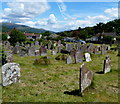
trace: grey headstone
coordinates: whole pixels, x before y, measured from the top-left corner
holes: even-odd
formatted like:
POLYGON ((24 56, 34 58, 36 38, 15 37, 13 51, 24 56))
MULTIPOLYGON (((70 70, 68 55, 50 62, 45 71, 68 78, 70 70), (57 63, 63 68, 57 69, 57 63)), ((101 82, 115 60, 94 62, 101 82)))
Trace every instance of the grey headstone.
POLYGON ((109 56, 108 55, 104 61, 103 72, 105 73, 110 72, 111 67, 110 64, 111 60, 109 56))
POLYGON ((75 55, 75 63, 82 63, 83 61, 83 57, 81 52, 79 51, 77 51, 75 55))
POLYGON ((28 52, 28 56, 35 56, 35 48, 36 47, 32 46, 30 48, 29 46, 28 52))
POLYGON ((69 64, 73 63, 72 57, 69 55, 66 60, 66 63, 69 64))
POLYGON ((15 63, 6 63, 6 64, 2 66, 2 85, 5 86, 9 85, 16 82, 20 82, 20 68, 19 64, 15 63))
POLYGON ((39 50, 40 54, 40 56, 46 56, 47 54, 47 49, 43 46, 41 46, 39 50))
POLYGON ((88 87, 91 85, 93 78, 93 72, 89 70, 88 71, 88 67, 87 69, 84 63, 83 63, 80 68, 80 83, 79 81, 80 93, 81 93, 88 87))
POLYGON ((106 54, 106 45, 104 43, 101 48, 101 52, 102 54, 106 54))
POLYGON ((93 52, 95 53, 93 54, 99 54, 99 47, 97 46, 95 47, 93 52))

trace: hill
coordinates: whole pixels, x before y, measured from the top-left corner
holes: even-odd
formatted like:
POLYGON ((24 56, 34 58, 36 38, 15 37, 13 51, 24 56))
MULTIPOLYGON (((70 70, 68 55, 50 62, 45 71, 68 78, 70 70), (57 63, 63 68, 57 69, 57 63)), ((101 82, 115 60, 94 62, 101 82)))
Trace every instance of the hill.
MULTIPOLYGON (((39 29, 30 27, 25 25, 21 25, 12 23, 2 22, 4 23, 0 23, 2 30, 2 32, 8 32, 12 29, 15 28, 23 32, 34 33, 42 33, 48 31, 48 30, 43 29, 41 28, 39 29)), ((53 31, 50 31, 48 32, 55 33, 53 31)))

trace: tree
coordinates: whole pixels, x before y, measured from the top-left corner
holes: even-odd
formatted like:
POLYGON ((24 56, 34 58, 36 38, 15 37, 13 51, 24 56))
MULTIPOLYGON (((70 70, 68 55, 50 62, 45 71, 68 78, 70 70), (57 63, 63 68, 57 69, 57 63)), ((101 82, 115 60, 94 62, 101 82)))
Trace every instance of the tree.
POLYGON ((14 46, 18 41, 20 43, 25 42, 26 38, 26 36, 20 31, 14 28, 10 33, 10 39, 9 40, 10 44, 14 46))
POLYGON ((3 33, 2 34, 2 40, 5 41, 7 40, 7 34, 3 33))

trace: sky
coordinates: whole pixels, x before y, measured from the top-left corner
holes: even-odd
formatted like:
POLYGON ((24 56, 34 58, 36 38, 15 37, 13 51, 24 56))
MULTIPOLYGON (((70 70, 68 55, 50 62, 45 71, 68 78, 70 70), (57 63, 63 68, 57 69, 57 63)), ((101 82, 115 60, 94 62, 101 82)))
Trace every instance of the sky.
POLYGON ((96 3, 95 0, 84 0, 84 3, 83 0, 40 0, 34 0, 34 2, 31 1, 33 0, 11 0, 4 0, 1 2, 0 15, 0 22, 7 22, 20 24, 30 26, 30 27, 41 28, 52 31, 57 32, 59 32, 67 30, 73 30, 79 28, 77 27, 82 27, 82 28, 90 26, 93 26, 100 22, 106 23, 107 22, 116 19, 118 19, 118 0, 109 0, 109 3, 108 0, 96 0, 96 3))

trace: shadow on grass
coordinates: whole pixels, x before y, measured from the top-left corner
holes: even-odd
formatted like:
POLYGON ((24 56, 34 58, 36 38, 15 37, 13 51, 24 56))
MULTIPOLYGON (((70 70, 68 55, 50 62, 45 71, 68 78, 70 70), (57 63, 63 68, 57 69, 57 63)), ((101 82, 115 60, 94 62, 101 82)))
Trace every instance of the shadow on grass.
POLYGON ((100 74, 104 74, 104 72, 102 71, 98 71, 100 72, 96 72, 94 73, 100 74))
POLYGON ((65 91, 64 94, 72 95, 77 96, 83 97, 82 96, 82 95, 79 90, 74 90, 72 91, 65 91))

